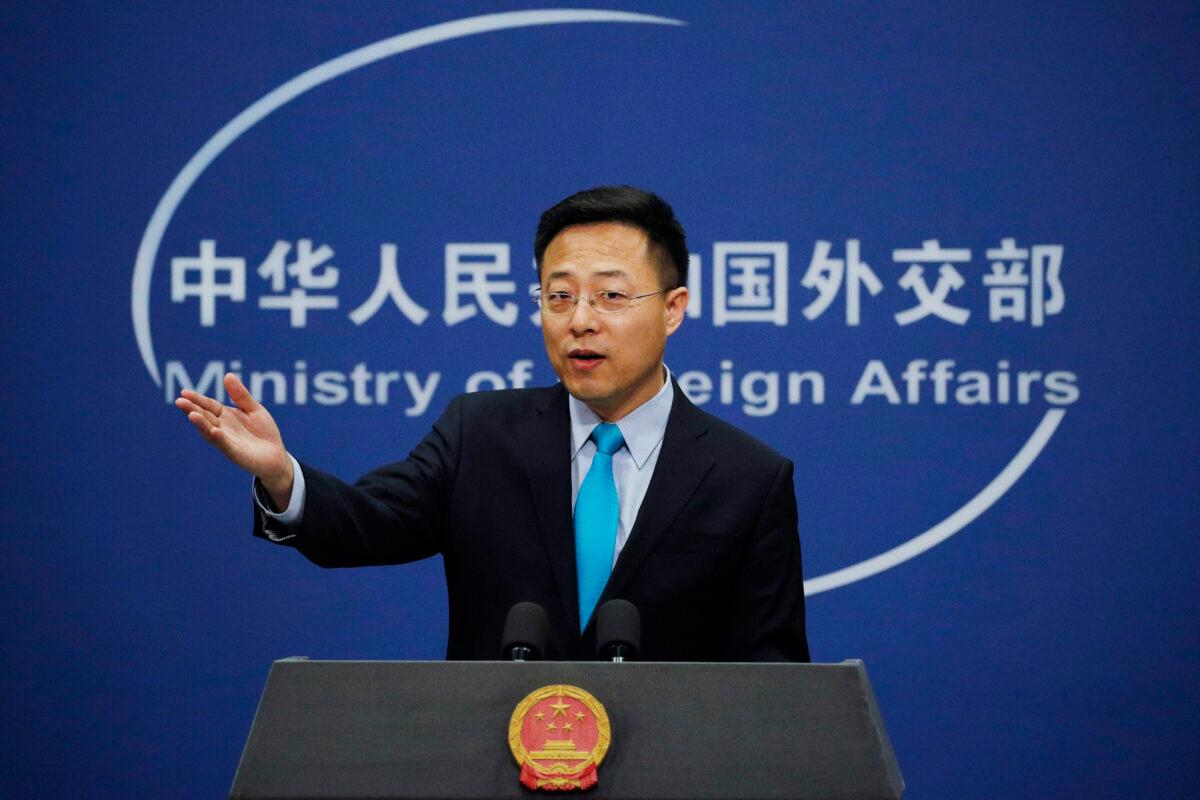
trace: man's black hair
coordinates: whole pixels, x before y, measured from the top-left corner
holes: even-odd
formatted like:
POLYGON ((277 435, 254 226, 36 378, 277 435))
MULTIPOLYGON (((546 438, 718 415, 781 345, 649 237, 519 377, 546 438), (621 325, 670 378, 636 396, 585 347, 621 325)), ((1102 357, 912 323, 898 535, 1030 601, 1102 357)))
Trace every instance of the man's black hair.
POLYGON ((619 222, 637 227, 647 234, 649 245, 656 258, 659 274, 665 290, 687 285, 688 255, 685 231, 676 218, 670 205, 657 195, 631 186, 602 186, 578 192, 554 205, 542 214, 536 230, 534 246, 536 262, 540 273, 544 253, 551 241, 565 228, 575 225, 605 222, 619 222))

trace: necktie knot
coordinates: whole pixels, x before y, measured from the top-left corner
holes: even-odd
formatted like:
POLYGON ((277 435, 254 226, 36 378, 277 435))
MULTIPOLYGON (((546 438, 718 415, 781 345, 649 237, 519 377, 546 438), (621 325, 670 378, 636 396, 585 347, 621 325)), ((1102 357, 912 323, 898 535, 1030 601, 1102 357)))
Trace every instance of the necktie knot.
POLYGON ((595 441, 598 451, 610 456, 617 452, 624 444, 624 439, 618 426, 611 423, 601 423, 592 431, 591 438, 595 441))

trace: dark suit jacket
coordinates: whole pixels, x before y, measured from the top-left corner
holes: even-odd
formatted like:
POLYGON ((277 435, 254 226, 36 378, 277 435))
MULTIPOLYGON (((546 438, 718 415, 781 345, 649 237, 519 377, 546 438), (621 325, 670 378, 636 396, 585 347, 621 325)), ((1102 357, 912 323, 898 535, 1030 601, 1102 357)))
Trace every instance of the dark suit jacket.
MULTIPOLYGON (((546 658, 586 660, 595 656, 594 622, 580 635, 571 504, 570 423, 566 390, 556 387, 477 393, 456 397, 409 458, 368 473, 352 487, 305 464, 306 498, 303 517, 288 542, 316 564, 329 567, 398 563, 443 554, 449 597, 448 659, 498 659, 506 611, 517 602, 530 600, 546 608, 551 623, 546 658)), ((677 387, 657 465, 635 523, 598 605, 612 598, 624 598, 640 609, 643 661, 808 661, 800 552, 791 462, 740 430, 696 408, 677 387)), ((263 515, 256 514, 256 535, 264 536, 263 515)))

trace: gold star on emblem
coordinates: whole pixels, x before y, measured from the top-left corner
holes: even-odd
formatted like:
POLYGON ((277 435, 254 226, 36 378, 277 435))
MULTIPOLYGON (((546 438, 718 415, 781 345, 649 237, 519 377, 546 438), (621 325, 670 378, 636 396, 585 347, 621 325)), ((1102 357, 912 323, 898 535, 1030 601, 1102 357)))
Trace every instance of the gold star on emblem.
POLYGON ((540 711, 538 711, 535 716, 537 720, 540 720, 544 719, 544 712, 540 711))
POLYGON ((563 728, 564 731, 569 732, 573 730, 572 725, 572 723, 564 723, 563 728))
POLYGON ((566 716, 565 712, 570 706, 564 702, 562 697, 560 696, 557 702, 549 706, 556 710, 553 716, 562 715, 566 716))
POLYGON ((552 722, 547 725, 547 730, 555 730, 557 726, 554 722, 552 722))
POLYGON ((575 716, 577 720, 583 720, 585 717, 584 713, 580 712, 576 712, 575 716))

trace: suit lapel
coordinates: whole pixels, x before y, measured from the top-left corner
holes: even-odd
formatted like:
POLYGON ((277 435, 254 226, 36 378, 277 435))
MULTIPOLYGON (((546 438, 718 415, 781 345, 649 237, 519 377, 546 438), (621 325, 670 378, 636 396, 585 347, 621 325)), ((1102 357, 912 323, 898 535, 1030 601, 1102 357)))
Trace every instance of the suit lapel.
POLYGON ((566 390, 559 384, 539 396, 535 404, 535 413, 520 425, 518 431, 541 534, 549 557, 562 603, 572 630, 578 631, 579 619, 571 501, 570 421, 566 390))
POLYGON ((697 441, 708 431, 704 416, 674 383, 675 394, 662 445, 650 483, 633 527, 597 606, 620 593, 679 514, 715 463, 715 458, 697 441))

